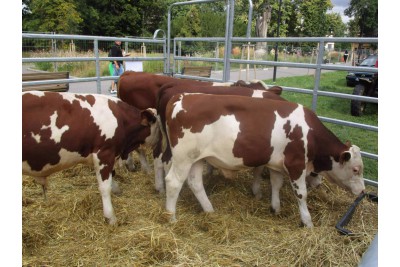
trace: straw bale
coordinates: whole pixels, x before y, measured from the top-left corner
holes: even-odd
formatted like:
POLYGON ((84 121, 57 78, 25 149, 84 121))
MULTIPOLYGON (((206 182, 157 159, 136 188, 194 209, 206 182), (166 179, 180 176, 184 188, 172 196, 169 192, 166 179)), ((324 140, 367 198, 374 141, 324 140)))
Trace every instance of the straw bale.
MULTIPOLYGON (((129 172, 124 168, 117 167, 115 178, 124 192, 120 195, 113 195, 112 200, 118 221, 118 226, 108 226, 103 217, 102 204, 93 168, 82 165, 49 176, 49 187, 46 201, 43 197, 41 187, 31 177, 23 176, 22 183, 23 187, 22 212, 23 266, 356 266, 377 232, 378 226, 377 204, 364 199, 358 207, 348 228, 355 232, 354 236, 342 236, 333 228, 356 198, 334 185, 324 181, 320 188, 309 190, 308 205, 315 227, 311 229, 300 227, 300 218, 297 202, 287 180, 281 191, 282 213, 277 216, 270 213, 269 180, 265 180, 262 185, 263 195, 262 200, 256 200, 251 193, 252 176, 250 172, 241 171, 236 179, 226 179, 216 173, 204 179, 206 191, 215 209, 215 213, 207 214, 202 211, 200 205, 188 187, 184 186, 179 197, 177 207, 177 223, 168 223, 168 215, 165 211, 165 195, 159 195, 154 188, 154 178, 141 172, 129 172)), ((368 191, 376 191, 376 188, 368 188, 368 191)))

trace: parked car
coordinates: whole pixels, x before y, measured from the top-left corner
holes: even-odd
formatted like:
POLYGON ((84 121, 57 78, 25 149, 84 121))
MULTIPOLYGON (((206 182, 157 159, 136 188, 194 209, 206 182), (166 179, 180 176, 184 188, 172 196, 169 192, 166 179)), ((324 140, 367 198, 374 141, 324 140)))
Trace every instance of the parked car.
MULTIPOLYGON (((362 96, 374 97, 378 97, 378 73, 364 72, 351 72, 346 76, 347 84, 348 86, 355 85, 353 92, 353 95, 362 96)), ((354 116, 361 116, 364 112, 367 102, 356 100, 351 100, 351 114, 354 116)), ((363 60, 359 66, 368 67, 378 67, 378 55, 371 55, 363 60)))
MULTIPOLYGON (((346 77, 346 80, 347 86, 354 86, 358 83, 360 78, 368 79, 368 80, 372 81, 373 77, 378 74, 374 73, 362 71, 349 71, 346 77)), ((379 55, 375 54, 369 56, 363 60, 360 64, 356 64, 359 66, 364 67, 377 67, 378 65, 378 56, 379 55)))

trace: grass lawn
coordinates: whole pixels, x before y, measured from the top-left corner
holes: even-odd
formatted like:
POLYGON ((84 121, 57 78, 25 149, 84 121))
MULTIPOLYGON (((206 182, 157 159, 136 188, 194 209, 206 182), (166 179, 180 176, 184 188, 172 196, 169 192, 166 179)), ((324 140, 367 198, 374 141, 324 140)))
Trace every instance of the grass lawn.
MULTIPOLYGON (((368 103, 364 115, 360 117, 351 116, 350 111, 350 100, 346 99, 319 96, 317 100, 317 106, 316 113, 320 116, 370 125, 378 126, 378 104, 368 103)), ((329 123, 324 123, 343 143, 347 140, 360 147, 362 151, 370 153, 378 154, 378 133, 361 129, 329 123)), ((332 92, 352 94, 353 87, 347 87, 345 77, 347 72, 343 71, 327 71, 322 73, 321 77, 319 90, 332 92)), ((277 78, 275 84, 280 86, 301 88, 313 90, 314 86, 314 75, 308 75, 306 76, 299 76, 293 77, 277 78)), ((312 102, 312 95, 308 94, 297 93, 284 91, 281 95, 287 100, 299 103, 311 108, 312 102)), ((378 161, 367 158, 364 158, 364 177, 368 179, 378 181, 378 161)), ((272 80, 263 80, 268 84, 273 84, 272 80)))

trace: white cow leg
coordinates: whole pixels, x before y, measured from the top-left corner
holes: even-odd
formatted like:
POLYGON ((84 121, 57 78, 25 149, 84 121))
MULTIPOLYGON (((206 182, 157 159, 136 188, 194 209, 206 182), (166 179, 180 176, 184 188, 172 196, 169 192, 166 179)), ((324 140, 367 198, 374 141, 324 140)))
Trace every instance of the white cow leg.
POLYGON ((146 153, 144 149, 140 148, 137 149, 139 150, 137 150, 139 154, 139 160, 141 164, 141 170, 147 174, 150 174, 151 172, 149 164, 147 160, 146 153))
POLYGON ((305 175, 302 175, 302 177, 295 181, 291 183, 293 189, 295 194, 298 201, 301 219, 302 223, 307 227, 313 227, 311 216, 308 209, 306 201, 307 197, 307 192, 305 179, 305 175))
POLYGON ((133 158, 133 151, 130 153, 129 153, 128 157, 125 163, 126 168, 131 172, 135 171, 136 167, 135 169, 135 166, 133 158))
POLYGON ((208 198, 205 191, 202 177, 203 169, 203 161, 201 160, 193 164, 189 173, 188 182, 188 184, 190 188, 200 203, 202 207, 205 212, 213 212, 214 210, 211 203, 208 198))
POLYGON ((253 169, 253 173, 254 179, 252 187, 252 191, 256 199, 260 200, 262 198, 261 185, 262 175, 264 168, 264 166, 260 166, 253 169))
POLYGON ((154 158, 154 162, 153 163, 154 167, 155 183, 155 189, 161 194, 165 193, 165 189, 164 180, 165 178, 164 167, 161 160, 161 154, 158 158, 154 158))
POLYGON ((47 198, 46 194, 48 185, 47 181, 47 177, 34 177, 35 181, 41 185, 42 187, 42 189, 44 200, 47 200, 47 198))
POLYGON ((99 172, 96 170, 96 174, 99 186, 99 190, 102 196, 103 210, 104 217, 108 220, 109 224, 113 225, 116 224, 117 219, 116 218, 111 201, 111 196, 112 180, 112 176, 110 173, 108 179, 103 181, 101 176, 99 172))
POLYGON ((186 179, 188 176, 190 168, 190 166, 184 170, 178 170, 173 163, 167 175, 165 180, 166 184, 166 208, 167 212, 171 213, 171 222, 175 222, 176 220, 176 206, 177 200, 183 184, 186 179))
POLYGON ((283 175, 280 173, 276 171, 270 169, 270 173, 271 191, 271 211, 275 214, 279 214, 281 210, 280 201, 280 190, 283 184, 283 175))

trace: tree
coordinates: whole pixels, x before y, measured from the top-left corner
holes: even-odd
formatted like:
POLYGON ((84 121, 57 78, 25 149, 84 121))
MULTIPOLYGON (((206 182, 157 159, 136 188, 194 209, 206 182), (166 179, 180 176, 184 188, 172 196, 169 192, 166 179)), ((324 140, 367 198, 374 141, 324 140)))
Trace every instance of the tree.
POLYGON ((31 11, 25 14, 30 20, 23 20, 23 24, 25 21, 24 29, 32 31, 47 32, 54 32, 68 34, 79 32, 79 27, 82 20, 80 13, 76 10, 76 6, 73 0, 32 0, 24 2, 29 5, 26 9, 31 11))
POLYGON ((345 16, 354 17, 354 22, 358 27, 358 32, 351 32, 354 37, 358 35, 362 37, 378 37, 378 0, 351 0, 348 8, 344 12, 345 16))

